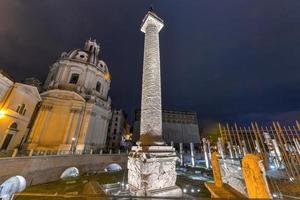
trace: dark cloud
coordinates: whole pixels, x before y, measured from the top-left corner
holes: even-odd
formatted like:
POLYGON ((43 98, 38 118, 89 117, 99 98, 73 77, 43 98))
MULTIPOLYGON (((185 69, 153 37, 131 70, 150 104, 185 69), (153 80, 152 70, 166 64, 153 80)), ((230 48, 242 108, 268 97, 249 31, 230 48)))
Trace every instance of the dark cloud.
MULTIPOLYGON (((300 100, 300 36, 300 1, 291 0, 283 2, 278 0, 255 1, 202 1, 196 0, 182 1, 178 0, 148 1, 132 0, 128 1, 120 0, 107 1, 101 0, 48 0, 44 1, 30 0, 1 0, 0 5, 0 66, 6 70, 17 80, 21 80, 32 75, 43 80, 48 72, 48 68, 59 56, 64 51, 82 47, 84 41, 90 37, 97 39, 101 45, 101 56, 108 64, 113 77, 110 92, 114 106, 125 109, 132 116, 134 108, 140 107, 140 100, 141 78, 143 54, 143 35, 139 30, 140 23, 150 4, 154 5, 155 10, 165 21, 165 27, 161 33, 161 54, 163 106, 170 109, 198 111, 201 120, 247 120, 256 116, 261 120, 272 120, 275 115, 287 116, 283 113, 297 113, 300 108, 299 104, 300 100)), ((295 119, 300 115, 294 114, 295 119)))

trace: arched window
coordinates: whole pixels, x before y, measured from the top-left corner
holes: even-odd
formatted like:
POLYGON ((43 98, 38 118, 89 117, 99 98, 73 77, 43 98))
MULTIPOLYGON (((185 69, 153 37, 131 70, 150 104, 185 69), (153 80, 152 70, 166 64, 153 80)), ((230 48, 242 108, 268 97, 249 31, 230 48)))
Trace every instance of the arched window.
POLYGON ((96 91, 99 92, 100 92, 101 88, 101 83, 98 81, 96 85, 96 91))
POLYGON ((16 122, 12 123, 9 127, 9 130, 17 130, 18 128, 18 126, 16 122))
POLYGON ((70 78, 69 83, 72 84, 77 84, 79 78, 79 74, 77 73, 73 73, 70 78))

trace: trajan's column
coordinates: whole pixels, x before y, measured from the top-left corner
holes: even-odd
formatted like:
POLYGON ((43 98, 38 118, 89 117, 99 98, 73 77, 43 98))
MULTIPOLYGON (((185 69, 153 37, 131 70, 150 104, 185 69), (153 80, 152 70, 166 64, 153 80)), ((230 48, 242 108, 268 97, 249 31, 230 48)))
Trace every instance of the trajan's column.
POLYGON ((161 83, 160 64, 159 41, 159 32, 164 26, 163 20, 160 18, 150 9, 144 18, 141 26, 141 30, 145 35, 144 52, 143 75, 142 92, 141 115, 140 140, 137 146, 132 147, 128 161, 128 182, 131 192, 138 196, 181 196, 182 194, 181 189, 175 185, 176 179, 176 162, 177 158, 174 147, 166 145, 162 138, 162 120, 161 97, 161 83))

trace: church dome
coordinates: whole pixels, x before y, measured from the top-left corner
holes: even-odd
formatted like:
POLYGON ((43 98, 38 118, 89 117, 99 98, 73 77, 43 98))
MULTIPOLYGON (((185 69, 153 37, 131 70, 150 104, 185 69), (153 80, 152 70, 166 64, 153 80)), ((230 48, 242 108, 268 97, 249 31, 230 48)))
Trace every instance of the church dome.
POLYGON ((89 39, 85 43, 83 49, 75 49, 68 52, 63 52, 58 60, 51 66, 49 71, 48 76, 45 82, 44 89, 48 90, 51 89, 61 89, 66 90, 73 91, 79 94, 85 98, 93 101, 98 102, 99 98, 105 101, 108 101, 108 92, 110 88, 111 77, 106 63, 100 59, 99 55, 100 49, 100 45, 94 40, 89 39))
POLYGON ((86 41, 83 49, 74 49, 68 52, 63 52, 61 55, 61 59, 69 59, 73 61, 76 61, 84 63, 93 65, 100 70, 104 72, 109 72, 106 63, 102 60, 99 59, 100 45, 94 40, 89 39, 89 40, 86 41))

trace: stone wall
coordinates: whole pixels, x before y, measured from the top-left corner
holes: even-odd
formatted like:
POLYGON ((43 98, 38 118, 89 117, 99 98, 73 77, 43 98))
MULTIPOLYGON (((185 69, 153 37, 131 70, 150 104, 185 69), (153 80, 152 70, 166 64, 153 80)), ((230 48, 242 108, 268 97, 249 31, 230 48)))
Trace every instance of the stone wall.
POLYGON ((39 184, 58 180, 60 176, 65 169, 69 167, 78 167, 80 174, 92 171, 103 171, 107 165, 113 163, 117 163, 122 166, 123 170, 127 168, 127 154, 121 154, 119 155, 74 155, 52 156, 41 156, 27 157, 5 158, 0 158, 0 184, 12 176, 19 175, 25 177, 28 186, 31 185, 39 184))

